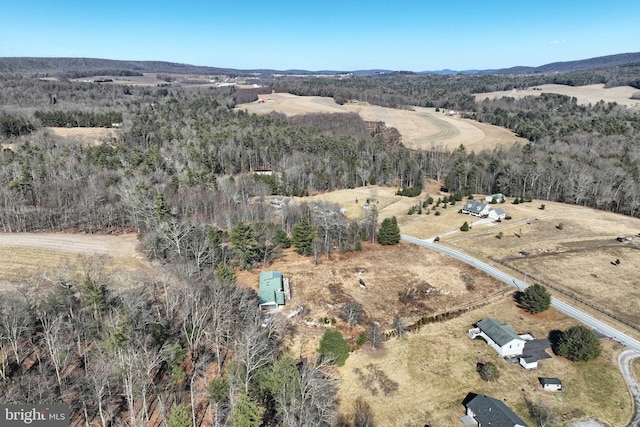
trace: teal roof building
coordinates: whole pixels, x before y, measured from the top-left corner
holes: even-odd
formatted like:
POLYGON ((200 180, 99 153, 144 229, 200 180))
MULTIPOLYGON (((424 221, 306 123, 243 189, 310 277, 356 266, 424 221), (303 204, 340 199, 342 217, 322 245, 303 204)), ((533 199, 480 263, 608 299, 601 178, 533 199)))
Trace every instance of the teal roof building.
POLYGON ((260 307, 264 309, 274 309, 281 305, 285 305, 285 295, 283 285, 283 277, 281 273, 276 271, 266 271, 259 274, 259 288, 258 295, 260 307))

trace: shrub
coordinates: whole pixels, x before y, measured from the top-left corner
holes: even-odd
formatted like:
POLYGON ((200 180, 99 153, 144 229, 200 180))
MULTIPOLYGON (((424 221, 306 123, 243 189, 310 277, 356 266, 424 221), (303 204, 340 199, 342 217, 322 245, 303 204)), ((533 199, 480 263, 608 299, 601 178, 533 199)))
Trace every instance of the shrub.
POLYGON ((409 188, 405 188, 397 190, 396 195, 404 196, 409 197, 416 197, 420 195, 422 191, 422 187, 420 186, 416 186, 409 188))
POLYGON ((539 208, 540 210, 544 210, 545 208, 545 204, 541 204, 539 208))
POLYGON ((470 226, 469 226, 468 222, 465 221, 463 225, 460 228, 461 231, 465 232, 470 230, 470 226))
POLYGON ((476 369, 482 379, 489 382, 498 380, 500 376, 498 369, 495 364, 491 362, 485 363, 478 363, 476 369))
POLYGON ((329 360, 333 359, 333 363, 339 366, 343 366, 349 355, 350 347, 340 331, 333 329, 327 329, 322 337, 318 351, 322 360, 329 360))
POLYGON ((367 336, 365 332, 361 332, 358 337, 356 343, 359 348, 367 342, 367 336))

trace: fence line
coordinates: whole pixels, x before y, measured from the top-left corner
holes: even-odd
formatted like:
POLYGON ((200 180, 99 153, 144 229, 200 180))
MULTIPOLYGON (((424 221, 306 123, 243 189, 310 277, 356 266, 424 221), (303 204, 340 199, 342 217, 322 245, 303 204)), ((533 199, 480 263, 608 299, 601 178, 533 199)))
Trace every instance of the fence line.
POLYGON ((574 293, 560 288, 534 276, 517 267, 511 265, 501 260, 489 257, 490 260, 513 270, 521 274, 529 277, 536 282, 563 295, 568 297, 577 302, 593 309, 600 313, 605 315, 637 331, 640 331, 640 327, 631 323, 615 314, 601 308, 581 299, 580 296, 574 293))
MULTIPOLYGON (((407 326, 403 329, 407 332, 411 332, 419 330, 423 325, 449 320, 455 318, 474 309, 488 305, 507 296, 516 292, 515 288, 497 292, 479 300, 474 301, 453 307, 447 310, 435 313, 422 317, 410 325, 407 326)), ((397 329, 392 329, 384 332, 384 339, 389 340, 398 336, 398 332, 397 329)))

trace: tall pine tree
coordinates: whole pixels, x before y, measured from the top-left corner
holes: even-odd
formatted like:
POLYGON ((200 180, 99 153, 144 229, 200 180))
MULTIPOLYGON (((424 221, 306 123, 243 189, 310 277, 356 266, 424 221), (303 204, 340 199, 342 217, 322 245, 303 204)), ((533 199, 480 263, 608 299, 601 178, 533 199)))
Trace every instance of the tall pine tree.
POLYGON ((303 217, 294 227, 292 233, 292 240, 296 253, 306 256, 311 256, 313 253, 313 240, 316 235, 315 230, 308 217, 303 217))
POLYGON ((400 242, 400 230, 395 216, 391 218, 385 218, 382 223, 378 235, 378 242, 383 245, 392 245, 396 244, 400 242))
POLYGON ((256 238, 254 230, 250 224, 246 224, 241 221, 237 221, 232 228, 230 235, 230 241, 235 249, 239 266, 243 269, 248 269, 256 260, 258 255, 256 238))

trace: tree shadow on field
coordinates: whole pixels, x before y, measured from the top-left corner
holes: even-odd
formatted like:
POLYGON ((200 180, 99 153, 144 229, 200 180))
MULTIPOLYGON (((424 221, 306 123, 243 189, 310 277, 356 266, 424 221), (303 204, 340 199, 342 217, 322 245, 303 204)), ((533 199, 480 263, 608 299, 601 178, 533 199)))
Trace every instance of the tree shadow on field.
POLYGON ((519 306, 517 307, 523 308, 521 304, 522 299, 524 295, 524 292, 520 291, 518 291, 513 294, 513 301, 519 306))
POLYGON ((563 331, 559 330, 551 330, 549 333, 548 338, 550 342, 553 353, 557 355, 557 351, 563 334, 563 331))

